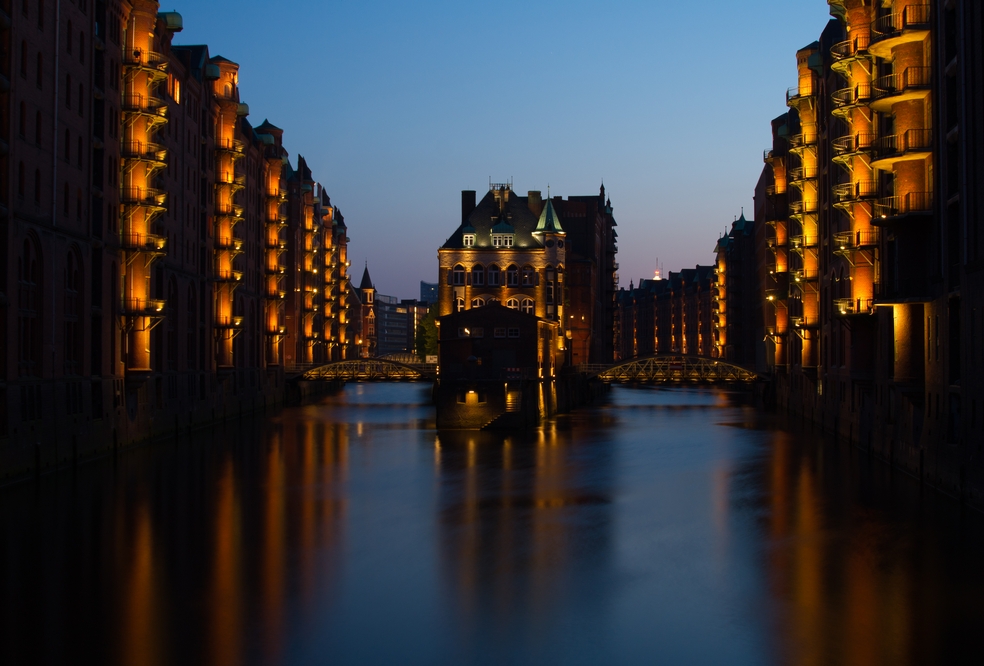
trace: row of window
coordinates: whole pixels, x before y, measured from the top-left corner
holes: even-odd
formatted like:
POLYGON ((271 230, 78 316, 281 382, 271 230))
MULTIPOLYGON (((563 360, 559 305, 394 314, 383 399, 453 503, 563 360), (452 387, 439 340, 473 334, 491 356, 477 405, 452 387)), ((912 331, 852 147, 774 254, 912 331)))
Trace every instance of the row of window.
MULTIPOLYGON (((505 301, 505 306, 511 309, 519 310, 527 314, 535 314, 535 303, 533 299, 527 298, 520 299, 516 298, 510 298, 505 301)), ((502 302, 498 298, 487 296, 485 297, 478 297, 470 299, 471 308, 477 308, 502 302)), ((465 309, 465 300, 459 297, 455 302, 456 306, 456 311, 461 311, 465 309)))
MULTIPOLYGON (((510 265, 503 271, 496 263, 486 267, 476 264, 469 270, 460 264, 454 266, 449 277, 449 283, 456 286, 462 286, 468 284, 475 286, 500 286, 504 284, 509 287, 532 287, 538 284, 538 275, 532 266, 526 265, 520 269, 515 265, 510 265), (505 283, 501 282, 505 272, 505 283)), ((555 272, 552 267, 547 267, 547 279, 553 281, 555 272)), ((564 268, 558 267, 555 273, 562 274, 564 268)))
MULTIPOLYGON (((514 246, 514 234, 502 233, 493 233, 491 237, 493 247, 498 248, 502 247, 509 248, 514 246)), ((472 233, 463 234, 463 247, 474 247, 476 240, 476 235, 472 233)))
MULTIPOLYGON (((511 338, 520 338, 520 329, 517 327, 494 327, 494 338, 500 339, 511 338)), ((458 338, 484 338, 485 332, 484 327, 462 327, 458 329, 458 338)))

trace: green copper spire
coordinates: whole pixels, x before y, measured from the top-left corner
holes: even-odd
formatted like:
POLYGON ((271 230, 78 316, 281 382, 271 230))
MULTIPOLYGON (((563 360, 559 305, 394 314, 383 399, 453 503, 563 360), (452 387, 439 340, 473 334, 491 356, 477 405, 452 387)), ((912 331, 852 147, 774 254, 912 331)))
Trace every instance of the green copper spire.
POLYGON ((548 198, 540 217, 536 228, 533 234, 542 234, 546 233, 557 234, 565 234, 558 217, 552 205, 552 201, 548 198))

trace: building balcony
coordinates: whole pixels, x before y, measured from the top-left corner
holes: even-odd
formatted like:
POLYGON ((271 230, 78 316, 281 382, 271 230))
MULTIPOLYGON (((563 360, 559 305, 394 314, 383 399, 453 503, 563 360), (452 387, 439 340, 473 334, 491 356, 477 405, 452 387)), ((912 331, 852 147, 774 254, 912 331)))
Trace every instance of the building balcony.
POLYGON ((904 195, 883 198, 875 200, 873 211, 872 225, 883 226, 916 218, 921 218, 932 215, 933 211, 934 199, 932 192, 911 192, 904 195))
POLYGON ((220 270, 216 272, 215 280, 218 282, 237 284, 241 282, 243 275, 243 271, 229 270, 220 270))
POLYGON ((843 75, 847 76, 850 72, 850 68, 852 63, 860 59, 867 59, 871 57, 868 51, 870 40, 869 35, 862 35, 833 45, 830 50, 832 58, 831 69, 843 75))
POLYGON ((233 173, 223 173, 219 175, 217 183, 220 185, 225 185, 230 187, 233 193, 237 192, 245 188, 245 175, 237 175, 233 173))
POLYGON ((139 49, 123 49, 122 58, 122 63, 125 69, 143 71, 151 76, 155 80, 161 80, 166 77, 168 63, 167 58, 164 54, 137 48, 139 49))
POLYGON ((121 314, 126 317, 162 317, 166 305, 166 301, 157 299, 124 299, 121 314))
POLYGON ((135 141, 136 142, 124 142, 121 146, 121 155, 124 159, 145 162, 156 168, 160 169, 166 167, 167 149, 162 145, 156 143, 135 141))
POLYGON ((215 214, 219 216, 227 216, 241 219, 245 208, 241 205, 233 203, 215 204, 215 214))
POLYGON ((239 159, 244 155, 245 149, 245 144, 240 140, 225 138, 220 138, 215 140, 215 148, 216 152, 227 155, 231 155, 235 159, 239 159))
POLYGON ((801 126, 799 133, 790 136, 788 139, 790 146, 790 152, 800 154, 805 150, 816 146, 818 139, 818 133, 816 125, 812 124, 801 126))
POLYGON ((859 315, 869 315, 874 313, 874 299, 868 299, 838 298, 833 300, 834 310, 834 316, 845 317, 859 315))
POLYGON ((905 43, 921 41, 928 37, 931 27, 931 10, 929 4, 908 5, 900 12, 883 16, 875 20, 871 26, 871 42, 868 49, 877 57, 890 59, 894 48, 905 43))
POLYGON ((167 192, 153 188, 122 188, 120 195, 120 200, 123 205, 148 208, 161 211, 166 210, 166 204, 167 192))
POLYGON ((779 286, 765 289, 766 300, 770 302, 785 301, 788 297, 788 288, 779 286))
POLYGON ((792 283, 804 284, 817 282, 819 279, 819 271, 815 269, 796 268, 789 272, 792 283))
POLYGON ((168 110, 166 102, 162 99, 152 95, 146 95, 138 93, 132 94, 125 94, 121 101, 121 109, 124 116, 142 116, 148 119, 153 125, 165 122, 168 110))
POLYGON ((790 217, 794 219, 800 219, 806 216, 817 214, 818 209, 818 203, 816 200, 810 201, 804 201, 800 200, 789 204, 790 217))
POLYGON ((121 237, 121 248, 129 252, 137 252, 161 255, 165 254, 166 241, 165 237, 152 234, 123 234, 121 237))
POLYGON ((836 116, 843 118, 848 118, 852 110, 857 107, 867 105, 871 99, 872 93, 872 87, 868 84, 858 84, 851 87, 841 89, 836 91, 831 94, 832 107, 832 113, 836 116))
POLYGON ((222 251, 228 251, 234 254, 239 254, 242 252, 243 240, 238 238, 225 236, 227 237, 217 237, 215 240, 215 249, 222 251))
POLYGON ((214 328, 221 330, 234 330, 242 328, 244 319, 242 316, 232 316, 227 315, 223 316, 217 316, 214 321, 214 328))
POLYGON ((278 239, 274 243, 268 240, 265 244, 265 249, 268 251, 273 251, 278 253, 276 254, 284 253, 287 249, 287 245, 286 241, 278 239))
POLYGON ((818 176, 818 167, 804 167, 800 167, 794 168, 789 171, 789 183, 794 186, 801 187, 805 182, 815 180, 818 176))
POLYGON ((872 85, 872 100, 870 105, 873 110, 884 113, 891 112, 892 106, 897 103, 920 99, 927 99, 931 91, 931 67, 909 67, 899 74, 893 74, 875 79, 872 85))
POLYGON ((789 237, 790 245, 794 251, 800 251, 807 249, 815 248, 817 244, 817 236, 799 235, 789 237))
POLYGON ((264 269, 265 274, 268 276, 281 276, 285 275, 286 269, 283 265, 278 265, 276 266, 266 266, 264 269))
POLYGON ((787 106, 794 108, 798 108, 804 104, 813 104, 814 92, 811 86, 802 88, 798 86, 787 89, 786 98, 787 106))
POLYGON ((869 154, 874 148, 876 137, 875 133, 857 133, 857 134, 840 137, 831 142, 833 153, 832 161, 849 170, 853 169, 853 160, 856 156, 869 154))
POLYGON ((800 315, 798 316, 790 316, 789 320, 791 325, 796 329, 805 330, 818 329, 820 325, 819 318, 815 316, 810 316, 800 315))
POLYGON ((856 202, 877 197, 878 193, 878 183, 875 181, 858 181, 835 185, 832 189, 833 201, 835 206, 850 208, 856 202))
POLYGON ((833 234, 833 239, 834 245, 833 249, 834 253, 844 256, 850 255, 857 251, 864 250, 870 250, 878 247, 880 239, 880 232, 877 228, 872 230, 858 231, 854 232, 850 231, 837 232, 833 234))
POLYGON ((932 147, 932 129, 911 129, 899 134, 879 137, 874 144, 875 159, 872 163, 873 167, 886 170, 894 164, 901 161, 923 159, 931 155, 932 147))

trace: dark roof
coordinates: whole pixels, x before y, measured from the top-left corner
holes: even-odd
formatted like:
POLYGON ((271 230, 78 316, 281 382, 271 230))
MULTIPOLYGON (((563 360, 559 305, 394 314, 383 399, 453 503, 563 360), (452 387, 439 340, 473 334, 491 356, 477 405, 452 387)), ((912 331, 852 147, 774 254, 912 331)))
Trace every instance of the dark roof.
POLYGON ((503 230, 498 233, 514 233, 514 247, 540 247, 540 243, 532 235, 537 226, 538 220, 528 206, 528 197, 518 196, 510 190, 502 191, 509 194, 501 211, 494 191, 490 190, 449 238, 442 247, 446 249, 464 248, 462 236, 467 226, 473 227, 476 236, 474 248, 492 248, 491 235, 493 227, 504 221, 512 230, 503 230))
POLYGON ((363 276, 360 285, 359 289, 361 290, 374 289, 369 273, 368 268, 366 263, 363 276))
POLYGON ((210 62, 218 64, 219 63, 226 63, 236 65, 238 66, 238 64, 220 55, 217 55, 210 58, 210 62))
POLYGON ((270 123, 268 119, 265 119, 260 125, 255 128, 257 132, 262 133, 269 133, 272 131, 276 131, 283 132, 282 129, 270 123))

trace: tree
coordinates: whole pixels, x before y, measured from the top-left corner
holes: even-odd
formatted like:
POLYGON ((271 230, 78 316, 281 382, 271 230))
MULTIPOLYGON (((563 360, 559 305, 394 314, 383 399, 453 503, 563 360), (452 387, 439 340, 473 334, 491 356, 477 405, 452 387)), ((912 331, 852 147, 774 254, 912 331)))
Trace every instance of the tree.
POLYGON ((438 334, 436 321, 438 312, 438 304, 435 303, 430 306, 426 315, 418 325, 416 333, 416 354, 424 361, 428 355, 437 355, 438 351, 438 334))

